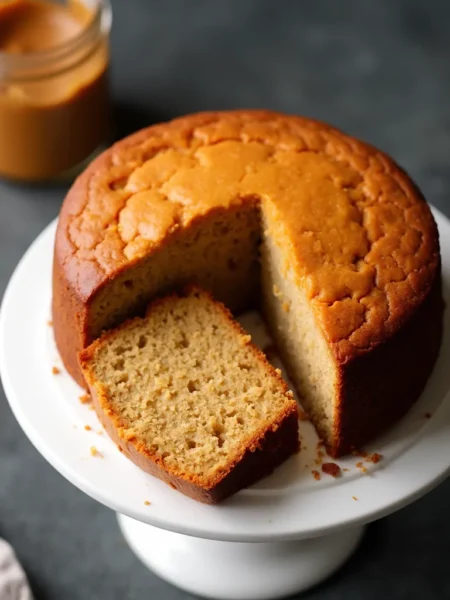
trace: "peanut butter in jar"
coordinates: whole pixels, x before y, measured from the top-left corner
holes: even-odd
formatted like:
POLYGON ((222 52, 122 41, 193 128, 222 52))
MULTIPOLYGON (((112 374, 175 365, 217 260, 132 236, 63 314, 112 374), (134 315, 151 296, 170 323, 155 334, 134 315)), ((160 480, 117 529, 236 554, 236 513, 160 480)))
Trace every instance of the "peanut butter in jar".
POLYGON ((109 127, 109 111, 107 73, 109 56, 108 41, 111 16, 108 0, 70 0, 63 2, 48 0, 0 0, 0 176, 21 180, 38 181, 53 179, 62 175, 80 164, 97 150, 107 138, 109 127))

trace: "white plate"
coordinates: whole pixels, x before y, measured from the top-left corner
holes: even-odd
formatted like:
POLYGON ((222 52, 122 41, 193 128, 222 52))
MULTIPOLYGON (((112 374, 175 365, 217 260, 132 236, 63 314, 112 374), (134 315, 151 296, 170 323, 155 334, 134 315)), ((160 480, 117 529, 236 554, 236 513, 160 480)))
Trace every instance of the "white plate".
MULTIPOLYGON (((297 539, 328 534, 342 528, 367 522, 388 514, 423 494, 446 476, 450 467, 450 373, 450 325, 447 311, 443 346, 438 363, 422 397, 400 424, 381 437, 368 451, 381 453, 384 459, 376 465, 365 463, 368 471, 365 475, 354 464, 362 459, 352 457, 339 461, 341 467, 349 470, 338 480, 324 474, 319 482, 311 474, 317 455, 317 438, 310 424, 301 421, 301 432, 307 449, 288 461, 272 475, 251 488, 242 491, 218 506, 206 506, 191 500, 138 469, 120 453, 106 435, 98 435, 101 427, 94 413, 79 401, 82 391, 63 370, 59 375, 52 375, 52 366, 62 367, 53 339, 52 330, 47 322, 50 316, 52 250, 56 223, 52 223, 34 242, 21 261, 12 277, 5 295, 0 318, 0 369, 5 390, 14 414, 28 437, 45 458, 62 474, 83 491, 114 510, 154 526, 199 537, 231 541, 268 541, 297 539), (91 446, 96 447, 103 457, 91 456, 91 446)), ((434 210, 441 236, 445 290, 450 288, 450 224, 442 214, 434 210)), ((258 316, 251 312, 242 319, 256 340, 265 346, 267 339, 258 316)))

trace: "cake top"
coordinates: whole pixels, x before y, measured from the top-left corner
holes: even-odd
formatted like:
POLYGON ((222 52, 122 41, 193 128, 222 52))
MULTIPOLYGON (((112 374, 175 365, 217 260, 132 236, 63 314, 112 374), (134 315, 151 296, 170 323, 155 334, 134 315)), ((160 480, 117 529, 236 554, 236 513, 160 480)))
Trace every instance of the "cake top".
POLYGON ((237 111, 192 115, 143 130, 119 142, 97 159, 78 179, 70 191, 61 211, 56 248, 70 282, 85 300, 118 270, 137 261, 157 248, 170 232, 188 226, 197 218, 218 207, 227 207, 247 201, 260 201, 263 211, 271 215, 269 233, 287 244, 290 252, 289 266, 311 301, 323 331, 337 354, 343 361, 379 343, 398 328, 427 296, 439 265, 439 246, 436 226, 428 206, 408 176, 387 155, 320 122, 264 111, 237 111))

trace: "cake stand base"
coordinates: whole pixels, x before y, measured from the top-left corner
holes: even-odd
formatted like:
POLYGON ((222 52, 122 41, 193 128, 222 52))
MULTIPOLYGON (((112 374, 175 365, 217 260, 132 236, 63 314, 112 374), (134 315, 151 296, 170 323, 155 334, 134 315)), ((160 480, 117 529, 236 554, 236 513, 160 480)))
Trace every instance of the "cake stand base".
POLYGON ((189 593, 211 598, 231 600, 266 600, 288 596, 305 590, 321 582, 338 569, 354 551, 361 539, 364 529, 360 527, 348 529, 332 535, 307 540, 273 543, 243 543, 215 541, 191 537, 159 529, 118 514, 118 521, 125 538, 131 548, 144 564, 160 577, 189 593))

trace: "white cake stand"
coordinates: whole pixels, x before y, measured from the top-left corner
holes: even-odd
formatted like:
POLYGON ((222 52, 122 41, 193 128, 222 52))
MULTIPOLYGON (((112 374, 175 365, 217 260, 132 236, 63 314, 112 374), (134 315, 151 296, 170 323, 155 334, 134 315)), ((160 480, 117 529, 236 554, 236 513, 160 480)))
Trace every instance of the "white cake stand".
MULTIPOLYGON (((375 465, 363 460, 366 473, 354 464, 363 459, 353 456, 339 462, 344 475, 336 480, 324 473, 318 482, 310 471, 320 471, 316 435, 307 421, 300 424, 303 441, 302 453, 288 461, 270 477, 217 506, 205 506, 186 497, 138 469, 119 452, 103 431, 94 413, 79 401, 82 391, 63 370, 48 322, 51 291, 51 261, 55 227, 54 222, 35 241, 16 269, 6 292, 0 317, 0 369, 5 390, 15 416, 32 443, 55 468, 81 490, 117 512, 120 526, 129 545, 145 564, 163 578, 190 592, 213 598, 254 599, 276 598, 304 590, 326 578, 342 564, 357 546, 365 524, 395 511, 421 496, 445 478, 450 468, 450 321, 447 313, 443 346, 438 363, 423 395, 404 420, 367 450, 382 453, 383 459, 375 465), (52 374, 53 365, 62 369, 60 374, 52 374)), ((450 279, 450 223, 435 210, 441 236, 444 279, 447 298, 450 279)), ((258 316, 253 313, 243 319, 257 341, 264 346, 267 338, 258 316)))

